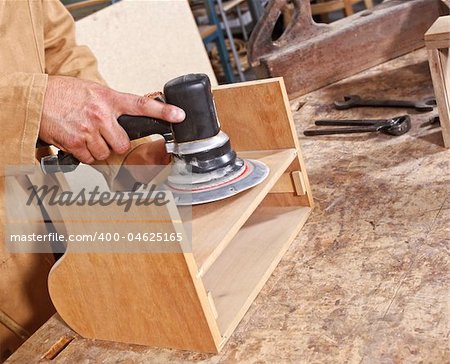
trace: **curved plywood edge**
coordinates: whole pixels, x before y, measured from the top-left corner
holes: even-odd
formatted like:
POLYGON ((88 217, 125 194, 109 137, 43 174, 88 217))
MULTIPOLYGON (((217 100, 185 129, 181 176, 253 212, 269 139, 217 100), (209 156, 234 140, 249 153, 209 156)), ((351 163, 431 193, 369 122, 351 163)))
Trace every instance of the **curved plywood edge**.
POLYGON ((49 289, 51 298, 59 314, 72 329, 82 336, 87 338, 163 347, 167 347, 216 353, 217 349, 183 254, 146 254, 68 253, 49 274, 49 289))
MULTIPOLYGON (((83 337, 95 339, 206 352, 217 352, 220 339, 219 330, 202 284, 196 276, 197 268, 191 252, 165 252, 161 251, 111 252, 77 252, 77 247, 69 245, 68 251, 53 268, 49 275, 49 289, 52 300, 58 312, 66 323, 75 331, 83 337)), ((161 208, 153 209, 148 206, 135 206, 126 216, 128 223, 124 224, 118 222, 108 225, 108 233, 151 232, 147 222, 152 219, 180 221, 173 201, 167 207, 165 217, 161 208), (131 223, 131 218, 138 223, 131 223)), ((99 210, 82 206, 75 208, 61 208, 61 214, 66 223, 68 234, 82 234, 93 233, 102 229, 102 225, 97 219, 99 210), (75 220, 73 216, 83 216, 83 221, 75 220)), ((180 232, 180 224, 167 223, 158 225, 158 232, 167 233, 180 232)), ((111 205, 108 210, 111 217, 111 205)))

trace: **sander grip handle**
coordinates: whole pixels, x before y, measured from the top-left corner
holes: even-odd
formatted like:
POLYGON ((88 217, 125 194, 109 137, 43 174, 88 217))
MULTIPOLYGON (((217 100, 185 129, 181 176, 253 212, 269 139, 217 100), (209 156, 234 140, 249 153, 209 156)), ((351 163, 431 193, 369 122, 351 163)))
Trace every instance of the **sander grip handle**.
MULTIPOLYGON (((144 116, 121 115, 118 119, 118 122, 127 134, 130 140, 136 140, 151 135, 158 134, 163 135, 167 140, 171 135, 171 123, 161 120, 144 116)), ((60 150, 57 156, 50 156, 44 157, 41 161, 41 165, 44 173, 68 172, 73 171, 80 162, 77 158, 70 154, 60 150)), ((36 148, 49 146, 51 145, 38 138, 36 145, 36 148)))
POLYGON ((134 140, 151 135, 158 134, 163 135, 167 134, 171 134, 171 123, 158 119, 143 116, 121 115, 118 119, 118 123, 126 132, 130 140, 134 140))

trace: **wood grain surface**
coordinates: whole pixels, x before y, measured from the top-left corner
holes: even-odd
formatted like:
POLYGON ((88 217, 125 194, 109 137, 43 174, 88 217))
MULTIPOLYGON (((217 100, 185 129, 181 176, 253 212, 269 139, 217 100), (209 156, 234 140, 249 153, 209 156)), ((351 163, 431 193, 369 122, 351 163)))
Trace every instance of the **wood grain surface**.
POLYGON ((449 48, 450 44, 450 16, 440 16, 427 31, 424 38, 425 40, 426 46, 428 49, 443 48, 449 48))
POLYGON ((233 148, 239 151, 272 150, 294 148, 300 151, 289 167, 288 172, 301 171, 306 189, 306 194, 301 196, 290 192, 273 194, 273 198, 266 199, 265 204, 276 199, 283 200, 282 205, 303 206, 314 206, 309 180, 297 138, 293 137, 296 133, 295 127, 283 78, 275 78, 254 81, 246 83, 246 87, 240 84, 220 86, 213 91, 222 129, 229 135, 233 148), (248 91, 251 86, 251 92, 248 91))
POLYGON ((225 340, 230 337, 239 322, 284 254, 297 233, 306 221, 312 209, 308 207, 260 207, 249 219, 214 265, 205 275, 204 281, 207 290, 211 290, 218 315, 218 323, 225 340))
POLYGON ((210 204, 195 206, 192 209, 193 253, 200 270, 200 275, 204 275, 246 221, 264 198, 289 165, 293 159, 297 157, 297 151, 293 148, 285 150, 254 152, 243 152, 239 155, 243 158, 259 160, 265 163, 270 169, 269 175, 265 181, 259 185, 239 195, 210 204))
MULTIPOLYGON (((49 290, 53 303, 66 322, 78 333, 88 338, 156 346, 179 348, 210 352, 216 352, 219 341, 219 334, 202 285, 194 281, 197 268, 189 252, 165 250, 163 246, 158 249, 153 242, 142 243, 135 241, 124 246, 130 250, 119 251, 120 242, 106 243, 98 240, 87 244, 83 253, 74 243, 69 243, 67 251, 52 269, 49 276, 49 290)), ((129 234, 152 233, 172 234, 180 231, 181 227, 176 230, 171 221, 181 221, 174 207, 157 207, 133 204, 130 211, 124 212, 121 206, 111 205, 106 209, 100 205, 60 208, 68 234, 95 234, 100 231, 125 237, 129 234)), ((184 232, 183 239, 189 239, 184 232)), ((121 243, 127 239, 121 238, 121 243)))

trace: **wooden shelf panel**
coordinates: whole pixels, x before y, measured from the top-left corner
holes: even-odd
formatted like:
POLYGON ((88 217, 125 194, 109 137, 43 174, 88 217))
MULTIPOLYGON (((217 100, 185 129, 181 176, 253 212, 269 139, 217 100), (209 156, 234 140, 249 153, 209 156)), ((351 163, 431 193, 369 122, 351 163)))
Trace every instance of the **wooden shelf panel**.
POLYGON ((450 39, 450 16, 443 16, 438 18, 428 30, 424 36, 427 48, 448 48, 450 39))
POLYGON ((232 333, 281 259, 287 249, 306 221, 312 209, 308 207, 265 207, 261 206, 254 213, 204 276, 203 281, 207 291, 211 292, 218 315, 218 323, 224 343, 232 333))
POLYGON ((239 157, 250 159, 257 159, 267 164, 270 169, 269 175, 263 183, 249 190, 227 199, 199 206, 192 207, 192 228, 193 254, 199 268, 200 275, 204 275, 210 267, 264 198, 298 154, 294 148, 272 151, 245 152, 239 153, 239 157))

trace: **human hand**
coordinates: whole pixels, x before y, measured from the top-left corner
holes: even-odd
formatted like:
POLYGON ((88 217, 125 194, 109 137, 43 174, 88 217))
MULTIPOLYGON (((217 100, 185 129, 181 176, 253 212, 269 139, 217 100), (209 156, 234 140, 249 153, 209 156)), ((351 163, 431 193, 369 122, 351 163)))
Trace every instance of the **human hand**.
POLYGON ((170 122, 182 122, 185 117, 184 111, 175 106, 163 103, 147 97, 118 92, 100 84, 71 77, 61 76, 49 76, 44 102, 39 134, 40 139, 64 151, 72 154, 83 163, 90 164, 97 160, 104 160, 109 157, 111 150, 119 154, 124 154, 129 150, 130 144, 129 138, 123 128, 117 123, 117 118, 123 114, 145 116, 161 119, 170 122))

